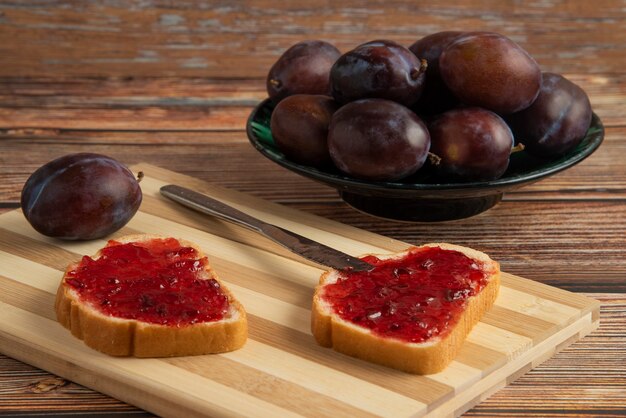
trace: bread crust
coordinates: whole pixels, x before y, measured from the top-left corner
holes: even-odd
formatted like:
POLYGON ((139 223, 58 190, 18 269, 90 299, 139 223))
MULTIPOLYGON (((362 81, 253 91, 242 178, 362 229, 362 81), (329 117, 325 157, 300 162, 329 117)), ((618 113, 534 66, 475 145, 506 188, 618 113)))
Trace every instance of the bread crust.
MULTIPOLYGON (((410 373, 422 375, 440 372, 454 359, 470 331, 487 310, 491 308, 497 297, 500 285, 500 265, 483 253, 466 247, 443 243, 430 243, 420 247, 437 247, 461 252, 473 259, 481 261, 489 275, 488 283, 479 294, 469 298, 466 309, 462 313, 457 323, 444 337, 419 343, 411 343, 397 339, 374 335, 369 329, 346 321, 330 311, 328 306, 320 297, 325 284, 335 282, 339 273, 333 270, 323 273, 314 295, 311 322, 312 333, 319 344, 326 347, 331 347, 338 352, 410 373)), ((382 259, 401 258, 415 246, 403 252, 388 256, 377 256, 382 259)))
MULTIPOLYGON (((78 263, 72 263, 67 268, 58 288, 55 303, 55 309, 58 321, 76 337, 83 340, 87 346, 112 356, 165 357, 196 355, 226 352, 238 349, 245 344, 248 335, 246 312, 241 304, 219 279, 207 263, 206 270, 210 277, 219 282, 222 290, 229 298, 229 310, 227 318, 218 321, 198 323, 179 327, 148 323, 132 319, 119 318, 106 315, 81 301, 79 295, 66 283, 67 273, 77 267, 78 263)), ((125 236, 115 240, 122 243, 138 242, 165 237, 145 234, 125 236)), ((201 258, 205 256, 198 246, 188 241, 179 239, 180 245, 193 247, 201 258)), ((100 250, 92 258, 98 258, 101 254, 100 250)))

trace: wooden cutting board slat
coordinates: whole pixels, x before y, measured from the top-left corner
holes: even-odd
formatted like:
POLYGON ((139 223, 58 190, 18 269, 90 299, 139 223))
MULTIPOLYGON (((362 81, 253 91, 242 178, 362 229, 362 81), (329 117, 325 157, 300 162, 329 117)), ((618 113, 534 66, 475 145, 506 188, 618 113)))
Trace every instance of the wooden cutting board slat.
POLYGON ((249 339, 243 349, 227 354, 166 359, 113 358, 89 349, 55 321, 53 307, 54 295, 65 266, 85 254, 94 254, 106 241, 60 242, 36 234, 18 210, 0 215, 0 352, 161 415, 209 416, 443 416, 461 413, 598 326, 599 303, 582 296, 504 273, 501 292, 495 305, 474 328, 458 357, 442 373, 426 376, 415 376, 354 359, 317 345, 309 332, 311 295, 322 270, 318 266, 249 231, 185 209, 159 196, 159 186, 172 182, 200 190, 256 216, 352 254, 395 252, 406 248, 408 244, 311 215, 142 163, 132 169, 146 173, 141 185, 145 196, 140 211, 127 226, 112 236, 145 232, 185 238, 197 243, 206 251, 213 267, 246 308, 249 315, 249 339))

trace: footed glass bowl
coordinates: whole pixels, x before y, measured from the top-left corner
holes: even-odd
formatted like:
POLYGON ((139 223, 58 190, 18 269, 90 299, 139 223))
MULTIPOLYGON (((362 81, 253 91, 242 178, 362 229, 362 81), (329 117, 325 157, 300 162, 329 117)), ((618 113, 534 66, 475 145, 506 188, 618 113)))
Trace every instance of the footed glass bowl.
POLYGON ((429 174, 420 171, 411 177, 395 182, 378 182, 355 179, 333 168, 317 168, 296 163, 286 158, 275 145, 270 129, 270 120, 274 105, 267 99, 259 104, 252 112, 247 123, 247 135, 252 145, 267 158, 292 171, 337 189, 341 198, 352 207, 371 215, 400 221, 419 222, 445 221, 466 218, 480 213, 494 206, 502 199, 503 193, 535 182, 573 166, 592 154, 600 145, 604 136, 604 128, 597 115, 593 114, 591 125, 584 139, 573 151, 557 159, 544 159, 535 157, 523 151, 512 154, 509 167, 501 178, 491 181, 463 183, 438 183, 429 181, 429 174))

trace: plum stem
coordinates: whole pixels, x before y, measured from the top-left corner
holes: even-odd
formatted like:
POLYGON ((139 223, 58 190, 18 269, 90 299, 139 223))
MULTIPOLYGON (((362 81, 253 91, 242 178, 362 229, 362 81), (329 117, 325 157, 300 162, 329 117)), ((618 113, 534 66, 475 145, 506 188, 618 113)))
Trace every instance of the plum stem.
POLYGON ((281 86, 281 82, 278 80, 274 79, 270 79, 269 82, 273 87, 278 88, 281 86))
POLYGON ((144 173, 141 171, 140 170, 137 174, 137 181, 138 183, 141 182, 141 181, 144 177, 144 173))
POLYGON ((425 72, 428 66, 427 61, 428 60, 422 59, 420 61, 420 67, 418 68, 415 67, 411 70, 410 75, 413 80, 417 79, 420 75, 421 74, 425 72))
POLYGON ((428 152, 428 159, 431 164, 435 166, 438 166, 441 162, 442 158, 435 154, 431 152, 428 152))
POLYGON ((514 146, 511 150, 510 154, 513 154, 524 150, 525 148, 524 144, 522 143, 518 143, 518 144, 514 146))

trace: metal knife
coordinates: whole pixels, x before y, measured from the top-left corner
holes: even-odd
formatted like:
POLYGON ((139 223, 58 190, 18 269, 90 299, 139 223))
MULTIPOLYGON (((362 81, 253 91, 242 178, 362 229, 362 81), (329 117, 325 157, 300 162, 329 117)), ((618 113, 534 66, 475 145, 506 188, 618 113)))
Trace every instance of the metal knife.
POLYGON ((305 258, 328 267, 340 270, 348 269, 352 271, 368 271, 372 269, 372 265, 354 257, 295 233, 272 224, 267 223, 251 216, 208 196, 177 185, 167 185, 160 188, 161 194, 183 205, 203 213, 215 216, 219 218, 239 225, 261 234, 281 245, 291 251, 305 258))

